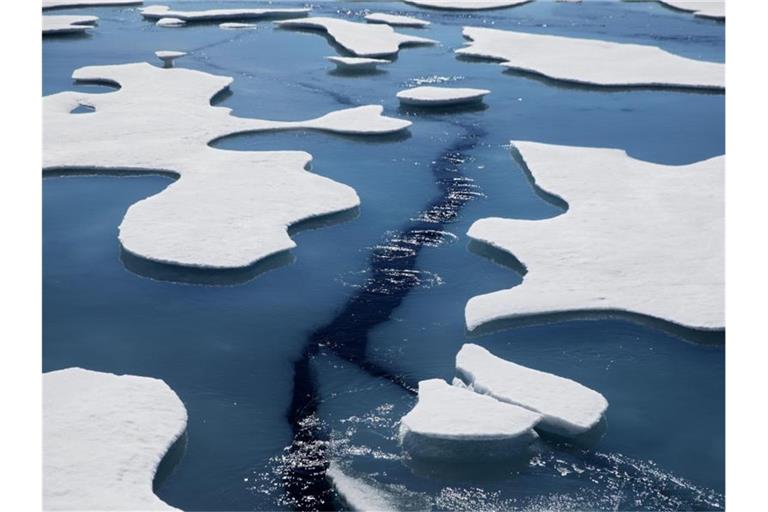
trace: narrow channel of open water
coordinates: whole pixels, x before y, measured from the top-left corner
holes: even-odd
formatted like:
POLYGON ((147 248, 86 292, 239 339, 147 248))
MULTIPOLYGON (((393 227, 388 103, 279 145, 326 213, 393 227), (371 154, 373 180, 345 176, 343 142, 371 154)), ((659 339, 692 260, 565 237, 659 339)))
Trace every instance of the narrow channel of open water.
MULTIPOLYGON (((724 349, 686 342, 657 328, 620 319, 569 321, 519 327, 475 338, 465 336, 462 311, 469 296, 519 284, 521 276, 467 250, 466 231, 474 220, 491 215, 533 219, 550 217, 561 212, 534 192, 506 147, 510 139, 622 148, 636 158, 679 165, 724 153, 724 95, 653 90, 615 91, 571 87, 508 73, 493 63, 459 61, 451 51, 463 45, 462 24, 654 44, 680 55, 716 61, 723 60, 724 26, 647 3, 586 2, 573 5, 539 1, 519 8, 472 15, 421 10, 394 2, 314 2, 316 15, 358 14, 365 10, 418 14, 434 23, 428 30, 400 29, 442 41, 442 46, 404 49, 384 73, 352 77, 335 74, 323 57, 336 53, 321 34, 276 30, 267 22, 252 31, 222 31, 214 24, 164 30, 142 20, 134 8, 71 9, 67 12, 98 15, 101 23, 91 36, 43 40, 43 93, 95 87, 71 84, 71 71, 85 65, 153 61, 155 49, 190 51, 177 65, 235 77, 231 95, 221 101, 238 115, 277 119, 307 118, 345 107, 379 102, 387 114, 415 121, 407 138, 364 139, 300 132, 239 136, 217 141, 216 147, 233 150, 297 149, 313 154, 312 171, 356 188, 363 204, 356 219, 296 234, 295 261, 236 286, 189 286, 137 276, 122 265, 116 230, 128 205, 164 189, 170 179, 158 176, 45 178, 44 182, 44 371, 71 366, 163 378, 180 396, 189 411, 188 447, 175 470, 156 490, 167 503, 188 510, 256 510, 312 507, 296 503, 296 472, 309 457, 340 461, 348 472, 387 492, 402 508, 479 509, 710 509, 724 506, 724 349), (394 438, 397 421, 416 400, 405 387, 424 378, 451 378, 455 352, 469 339, 508 359, 577 380, 602 392, 610 402, 606 435, 592 450, 581 452, 543 443, 539 456, 514 474, 470 476, 404 464, 394 438), (402 88, 431 82, 492 89, 485 109, 432 114, 400 110, 393 95, 402 88), (322 448, 301 453, 289 449, 303 424, 322 448), (429 207, 446 202, 451 193, 459 193, 454 216, 429 207), (310 393, 311 408, 302 408, 294 383, 310 393), (461 182, 459 191, 444 185, 449 168, 461 182), (430 210, 440 220, 433 229, 422 225, 430 210), (344 343, 324 343, 317 335, 340 338, 353 333, 344 343)), ((258 4, 262 2, 166 2, 184 9, 258 4)), ((316 502, 335 506, 334 498, 317 494, 316 502)), ((316 493, 329 492, 315 479, 316 493)))

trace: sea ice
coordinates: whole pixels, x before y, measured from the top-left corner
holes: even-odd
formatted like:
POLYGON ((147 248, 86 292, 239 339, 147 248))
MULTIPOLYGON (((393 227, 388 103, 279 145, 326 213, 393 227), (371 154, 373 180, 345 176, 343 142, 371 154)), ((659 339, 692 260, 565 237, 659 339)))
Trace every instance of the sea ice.
POLYGON ((159 19, 156 23, 157 26, 164 27, 180 27, 185 25, 186 21, 178 18, 170 17, 164 17, 159 19))
POLYGON ((431 459, 435 458, 482 459, 504 459, 518 455, 538 436, 532 429, 541 419, 541 415, 527 409, 501 402, 489 396, 476 393, 458 386, 451 386, 439 378, 419 382, 418 401, 415 407, 400 420, 400 441, 404 448, 414 457, 431 459))
POLYGON ((379 64, 390 64, 391 61, 383 59, 352 57, 328 56, 326 59, 336 64, 339 71, 363 71, 367 72, 376 70, 379 64))
POLYGON ((443 87, 427 86, 422 86, 400 91, 396 95, 402 104, 418 106, 448 106, 475 103, 482 101, 483 97, 492 91, 484 89, 443 87))
POLYGON ((366 21, 373 23, 381 23, 396 26, 421 28, 430 25, 430 22, 419 19, 411 16, 395 15, 383 13, 372 13, 365 16, 366 21))
POLYGON ((402 0, 406 3, 422 7, 449 10, 482 10, 495 9, 518 6, 529 2, 533 0, 402 0))
POLYGON ((229 22, 219 23, 219 28, 224 29, 254 29, 258 25, 250 23, 229 22))
POLYGON ((83 33, 89 29, 93 28, 99 17, 84 15, 43 15, 42 35, 49 35, 83 33))
POLYGON ((180 399, 166 383, 158 379, 128 375, 117 375, 73 368, 43 373, 43 505, 46 510, 178 510, 161 501, 152 491, 153 482, 158 466, 166 453, 186 429, 187 413, 180 399))
POLYGON ((166 17, 171 17, 181 19, 188 22, 205 21, 217 21, 228 20, 290 18, 305 16, 312 10, 308 8, 281 8, 259 9, 244 8, 234 9, 217 9, 194 11, 172 10, 168 6, 160 5, 153 5, 141 9, 142 16, 148 19, 158 19, 166 17))
POLYGON ((187 55, 187 53, 180 51, 161 50, 154 53, 163 63, 163 68, 169 68, 173 67, 173 61, 178 58, 187 55))
POLYGON ((527 142, 512 142, 521 163, 544 194, 556 195, 569 205, 566 212, 554 218, 533 221, 498 218, 487 218, 476 221, 469 230, 469 237, 513 256, 528 268, 523 283, 514 288, 473 297, 465 307, 467 329, 474 330, 484 324, 524 316, 568 312, 627 312, 665 320, 682 326, 708 330, 721 330, 724 325, 724 156, 682 166, 670 166, 641 161, 630 157, 623 150, 559 146, 527 142))
POLYGON ((337 493, 343 500, 348 507, 348 510, 363 511, 376 511, 378 512, 399 510, 397 505, 383 492, 371 485, 359 479, 348 476, 339 466, 336 462, 331 462, 325 474, 334 487, 337 493))
POLYGON ((541 414, 543 419, 536 425, 537 429, 566 437, 574 437, 587 433, 599 424, 608 406, 608 402, 601 394, 574 381, 551 374, 524 367, 497 357, 484 348, 474 344, 464 344, 456 357, 456 367, 457 377, 471 390, 489 396, 506 403, 517 405, 541 414))
POLYGON ((143 4, 143 0, 42 0, 42 9, 44 10, 48 9, 74 7, 116 6, 137 5, 143 4))
POLYGON ((464 27, 464 36, 471 40, 468 46, 455 51, 459 55, 500 60, 502 66, 543 76, 555 80, 601 86, 657 86, 716 89, 724 89, 724 64, 694 60, 672 54, 655 46, 622 43, 548 35, 526 33, 478 27, 464 27))
POLYGON ((321 17, 309 18, 276 22, 279 26, 287 28, 324 29, 339 45, 357 56, 364 57, 382 57, 391 56, 398 53, 400 46, 419 44, 435 44, 434 40, 398 33, 389 25, 360 23, 341 19, 321 17))
POLYGON ((178 180, 156 195, 135 203, 128 210, 119 229, 120 244, 130 253, 156 262, 208 268, 241 268, 296 246, 287 233, 288 227, 303 220, 354 209, 360 201, 353 189, 305 170, 312 156, 302 151, 229 151, 212 148, 208 143, 230 134, 291 129, 306 129, 358 135, 394 133, 409 127, 411 122, 382 116, 382 106, 370 105, 336 111, 312 120, 289 122, 234 117, 228 108, 212 106, 209 100, 231 84, 232 78, 181 68, 164 69, 144 63, 78 68, 73 75, 76 80, 116 83, 122 88, 110 93, 61 92, 43 98, 44 133, 43 172, 70 170, 86 173, 113 173, 127 170, 178 174, 178 180), (93 115, 73 115, 69 112, 83 103, 96 109, 93 115))
POLYGON ((720 20, 725 20, 726 15, 725 8, 725 2, 721 0, 657 0, 662 4, 674 9, 688 12, 692 12, 694 16, 720 20))

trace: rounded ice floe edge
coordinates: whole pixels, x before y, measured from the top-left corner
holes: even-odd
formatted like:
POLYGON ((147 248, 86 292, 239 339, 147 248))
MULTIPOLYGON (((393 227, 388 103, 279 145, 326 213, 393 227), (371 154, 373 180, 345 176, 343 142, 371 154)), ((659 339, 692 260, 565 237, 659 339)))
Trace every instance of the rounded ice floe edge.
POLYGON ((186 21, 182 19, 178 18, 170 17, 162 17, 157 20, 156 26, 165 27, 180 27, 186 25, 186 21))
POLYGON ((426 106, 436 106, 457 105, 480 102, 487 95, 492 92, 486 89, 466 88, 436 87, 434 86, 421 86, 400 91, 395 95, 403 105, 426 106))

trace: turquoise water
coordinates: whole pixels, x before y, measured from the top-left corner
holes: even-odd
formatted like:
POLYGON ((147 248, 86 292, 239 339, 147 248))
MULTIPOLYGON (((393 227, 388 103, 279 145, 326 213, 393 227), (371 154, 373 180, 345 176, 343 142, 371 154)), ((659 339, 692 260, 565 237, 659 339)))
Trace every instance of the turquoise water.
MULTIPOLYGON (((429 29, 398 29, 441 41, 441 46, 404 49, 384 73, 352 77, 335 74, 323 57, 337 52, 321 34, 274 29, 268 22, 251 31, 222 31, 213 23, 166 30, 144 21, 134 8, 71 9, 66 12, 99 15, 99 27, 86 37, 45 38, 43 48, 43 95, 63 90, 109 90, 71 83, 72 70, 85 65, 153 61, 155 49, 188 50, 177 65, 235 77, 231 95, 220 100, 238 115, 274 119, 305 119, 352 105, 383 104, 387 114, 414 121, 407 138, 360 139, 304 132, 230 137, 217 142, 217 148, 237 150, 298 149, 313 154, 312 171, 356 188, 363 204, 354 220, 298 233, 292 262, 236 286, 203 286, 175 283, 132 273, 123 264, 116 230, 129 204, 162 190, 171 181, 165 177, 50 177, 43 180, 44 371, 71 366, 162 378, 178 393, 189 411, 188 445, 173 473, 156 486, 159 497, 186 510, 252 510, 305 508, 282 478, 302 463, 284 456, 296 433, 292 412, 297 387, 311 389, 322 457, 340 460, 348 471, 393 495, 402 508, 499 509, 708 509, 724 507, 724 347, 700 343, 624 319, 569 320, 515 328, 470 339, 463 328, 463 307, 470 296, 521 283, 520 275, 468 250, 465 231, 478 217, 495 216, 535 219, 556 216, 561 210, 536 194, 508 152, 509 139, 622 148, 635 158, 673 164, 688 163, 724 153, 724 95, 675 91, 576 88, 510 73, 494 63, 458 61, 451 51, 463 45, 462 24, 651 44, 691 58, 723 61, 724 25, 671 11, 653 3, 584 2, 580 5, 538 2, 512 9, 470 15, 421 10, 395 2, 314 2, 314 15, 355 15, 367 10, 418 15, 433 22, 429 29), (412 406, 416 398, 399 384, 434 377, 451 378, 455 351, 469 339, 505 358, 578 380, 604 394, 610 403, 605 438, 585 452, 542 442, 539 455, 523 469, 488 475, 468 475, 413 467, 404 462, 393 438, 398 418, 412 406), (443 83, 492 89, 486 109, 440 113, 401 111, 393 94, 418 83, 443 83), (417 256, 400 260, 384 249, 444 195, 447 172, 461 177, 471 195, 440 222, 440 243, 420 245, 417 256), (382 283, 380 268, 395 268, 397 278, 369 297, 365 291, 382 283), (343 341, 306 353, 320 332, 343 341)), ((264 2, 167 2, 182 8, 202 8, 219 4, 257 6, 264 2)))

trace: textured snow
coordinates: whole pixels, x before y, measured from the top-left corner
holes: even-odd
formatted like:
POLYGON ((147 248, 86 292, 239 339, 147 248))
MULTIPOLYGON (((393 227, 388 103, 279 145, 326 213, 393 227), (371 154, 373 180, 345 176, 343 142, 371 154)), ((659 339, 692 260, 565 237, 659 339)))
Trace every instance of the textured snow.
POLYGON ((338 44, 355 55, 362 57, 384 57, 397 54, 401 46, 417 44, 435 44, 434 40, 398 33, 389 25, 360 23, 335 18, 317 17, 276 22, 279 26, 289 28, 304 28, 325 30, 338 44))
POLYGON ((720 63, 699 61, 678 56, 654 46, 609 42, 605 41, 526 33, 476 27, 465 27, 463 33, 471 41, 467 47, 455 51, 460 55, 500 60, 503 67, 535 73, 555 80, 602 86, 661 86, 724 89, 724 65, 720 63))
POLYGON ((724 325, 724 156, 682 166, 668 166, 632 159, 623 150, 558 146, 526 142, 513 142, 537 186, 569 203, 567 212, 550 219, 533 221, 496 218, 480 219, 473 224, 468 233, 471 238, 513 255, 527 268, 523 283, 514 288, 473 297, 465 309, 467 327, 471 331, 485 323, 528 315, 575 311, 620 311, 641 314, 689 327, 704 329, 722 329, 724 325))
POLYGON ((402 0, 406 3, 422 7, 450 10, 478 10, 495 9, 518 6, 529 2, 533 0, 402 0))
POLYGON ((74 7, 114 6, 137 5, 143 4, 143 0, 42 0, 42 10, 48 9, 74 7))
POLYGON ((543 419, 536 425, 537 429, 568 437, 581 435, 591 430, 599 424, 608 406, 608 402, 601 394, 582 385, 575 381, 525 367, 497 357, 484 348, 474 344, 464 344, 456 357, 456 367, 457 375, 469 389, 507 403, 517 405, 541 414, 543 419))
POLYGON ((183 433, 187 422, 187 413, 178 396, 161 379, 96 372, 77 368, 69 368, 43 374, 43 497, 45 510, 175 510, 152 493, 153 480, 159 464, 168 450, 183 433))
POLYGON ((418 401, 415 407, 400 420, 400 439, 404 448, 416 457, 437 458, 487 457, 492 458, 506 457, 531 443, 537 436, 532 428, 542 419, 538 413, 456 386, 451 386, 439 378, 419 382, 418 401))
POLYGON ((86 67, 75 70, 74 79, 118 83, 122 88, 110 93, 63 92, 43 98, 44 128, 43 171, 74 169, 106 172, 124 170, 175 173, 181 178, 158 194, 130 206, 119 229, 119 240, 128 252, 158 262, 209 268, 240 268, 296 246, 286 232, 289 226, 302 220, 349 210, 360 204, 357 194, 349 187, 306 171, 312 155, 301 151, 227 151, 209 147, 211 140, 237 133, 292 129, 312 129, 356 135, 393 133, 408 127, 411 122, 382 116, 382 106, 369 105, 332 112, 316 119, 293 122, 241 118, 231 115, 230 109, 210 106, 211 97, 230 86, 232 78, 181 68, 164 69, 145 63, 86 67), (86 116, 69 114, 81 103, 94 107, 96 113, 86 116))
POLYGON ((684 11, 691 12, 698 17, 722 20, 726 18, 725 6, 725 2, 721 0, 657 0, 662 4, 675 9, 684 11))
POLYGON ((377 23, 382 23, 394 26, 413 27, 419 28, 428 26, 431 23, 411 16, 395 15, 383 13, 372 13, 365 16, 365 18, 368 22, 377 23))
POLYGON ((376 69, 377 65, 382 64, 390 64, 392 61, 382 59, 351 57, 328 56, 326 59, 336 64, 338 70, 351 71, 371 71, 376 69))
POLYGON ((164 67, 168 68, 173 66, 173 61, 176 59, 186 55, 186 52, 178 51, 165 50, 155 51, 155 55, 164 63, 164 67))
POLYGON ((98 19, 96 16, 82 15, 44 15, 42 18, 43 22, 42 27, 42 33, 45 35, 65 34, 78 33, 83 33, 87 30, 93 28, 98 19))
POLYGON ((305 16, 312 9, 306 8, 280 8, 258 9, 247 8, 233 9, 216 9, 195 11, 173 10, 167 6, 161 5, 153 5, 141 9, 142 16, 148 19, 157 19, 167 17, 171 17, 181 19, 188 22, 197 21, 210 21, 256 19, 283 17, 298 17, 305 16))
POLYGON ((443 87, 427 86, 422 86, 400 91, 396 95, 403 104, 422 106, 444 106, 478 102, 482 100, 491 91, 484 89, 443 87))
POLYGON ((250 23, 229 22, 219 23, 219 28, 224 29, 251 29, 257 27, 257 25, 250 23))
POLYGON ((349 508, 356 511, 391 511, 398 510, 397 505, 391 501, 385 493, 373 486, 359 479, 348 476, 339 466, 336 462, 331 462, 325 474, 332 484, 338 494, 349 508))
POLYGON ((178 18, 170 17, 164 17, 159 19, 156 23, 157 26, 166 27, 180 27, 185 25, 186 21, 178 18))

